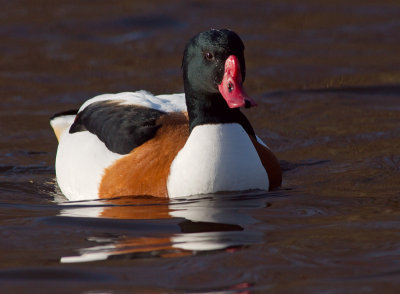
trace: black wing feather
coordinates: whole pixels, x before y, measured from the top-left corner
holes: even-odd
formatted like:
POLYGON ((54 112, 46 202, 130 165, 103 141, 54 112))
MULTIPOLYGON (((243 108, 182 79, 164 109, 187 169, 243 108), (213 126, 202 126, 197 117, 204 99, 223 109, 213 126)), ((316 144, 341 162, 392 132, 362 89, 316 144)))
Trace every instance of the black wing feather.
POLYGON ((160 125, 157 125, 157 121, 165 112, 141 106, 133 105, 122 105, 114 101, 98 101, 87 106, 83 111, 79 112, 69 132, 72 133, 83 131, 88 131, 94 134, 113 152, 121 154, 126 154, 130 152, 135 148, 141 145, 155 136, 160 125))

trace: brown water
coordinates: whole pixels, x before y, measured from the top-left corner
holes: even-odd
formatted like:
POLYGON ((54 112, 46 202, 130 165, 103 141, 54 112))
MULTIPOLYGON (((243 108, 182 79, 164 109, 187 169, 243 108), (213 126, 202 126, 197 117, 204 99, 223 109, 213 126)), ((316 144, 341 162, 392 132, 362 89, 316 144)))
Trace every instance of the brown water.
POLYGON ((217 291, 231 293, 398 293, 400 276, 400 3, 394 0, 320 1, 140 1, 26 1, 2 1, 0 35, 0 281, 2 293, 212 293, 217 291), (157 94, 182 91, 180 64, 183 48, 189 37, 211 27, 228 27, 238 32, 246 43, 247 72, 246 88, 259 103, 259 107, 246 112, 257 132, 276 153, 284 169, 283 189, 270 193, 209 195, 174 201, 141 197, 92 202, 67 203, 58 190, 55 181, 54 161, 57 143, 47 120, 54 113, 79 106, 86 99, 98 94, 145 89, 157 94))

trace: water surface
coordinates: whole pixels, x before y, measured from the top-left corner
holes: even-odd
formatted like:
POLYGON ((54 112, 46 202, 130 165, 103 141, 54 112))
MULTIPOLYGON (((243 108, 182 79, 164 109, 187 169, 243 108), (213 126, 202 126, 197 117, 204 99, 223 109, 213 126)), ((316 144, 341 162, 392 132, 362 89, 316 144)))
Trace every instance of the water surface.
POLYGON ((223 293, 397 293, 400 282, 400 24, 400 4, 396 1, 301 1, 167 1, 136 2, 121 0, 111 2, 101 1, 42 1, 38 3, 23 1, 5 2, 1 11, 0 46, 0 215, 0 280, 4 293, 130 293, 134 292, 223 293), (268 193, 255 192, 196 196, 172 201, 150 197, 131 197, 89 202, 67 202, 56 186, 54 166, 57 143, 48 123, 49 116, 59 111, 76 108, 85 100, 97 94, 145 89, 157 94, 183 91, 180 64, 184 45, 191 36, 210 27, 228 27, 238 32, 245 42, 247 66, 246 89, 258 101, 259 107, 245 111, 260 137, 272 148, 280 160, 284 171, 282 189, 268 193))

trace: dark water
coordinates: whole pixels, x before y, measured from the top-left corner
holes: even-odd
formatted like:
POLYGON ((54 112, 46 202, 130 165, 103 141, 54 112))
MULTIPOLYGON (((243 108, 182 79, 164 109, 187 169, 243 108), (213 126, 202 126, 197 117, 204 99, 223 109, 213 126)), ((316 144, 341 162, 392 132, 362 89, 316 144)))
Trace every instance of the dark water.
POLYGON ((396 1, 188 1, 24 1, 2 1, 0 35, 0 281, 2 293, 215 293, 398 293, 400 281, 400 3, 396 1), (183 47, 190 36, 211 27, 228 27, 238 32, 246 43, 247 72, 246 89, 259 102, 259 107, 246 112, 257 132, 277 154, 284 169, 283 188, 275 192, 201 196, 172 201, 143 197, 116 199, 107 201, 66 203, 55 183, 54 161, 57 143, 47 120, 54 113, 76 107, 89 97, 97 94, 146 89, 156 94, 182 91, 180 64, 183 47))

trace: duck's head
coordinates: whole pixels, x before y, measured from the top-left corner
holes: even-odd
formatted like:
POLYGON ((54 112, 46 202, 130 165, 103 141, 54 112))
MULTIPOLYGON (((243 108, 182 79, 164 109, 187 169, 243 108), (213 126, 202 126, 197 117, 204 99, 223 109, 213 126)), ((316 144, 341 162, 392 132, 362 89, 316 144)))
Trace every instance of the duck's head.
POLYGON ((248 96, 244 90, 243 85, 246 73, 244 54, 244 46, 242 41, 238 35, 232 31, 224 29, 220 30, 213 29, 198 34, 191 39, 187 45, 184 54, 182 63, 185 91, 187 99, 188 109, 195 104, 201 104, 203 109, 208 107, 233 109, 243 107, 247 108, 256 105, 253 99, 248 96))

